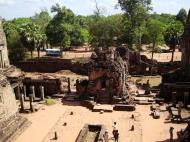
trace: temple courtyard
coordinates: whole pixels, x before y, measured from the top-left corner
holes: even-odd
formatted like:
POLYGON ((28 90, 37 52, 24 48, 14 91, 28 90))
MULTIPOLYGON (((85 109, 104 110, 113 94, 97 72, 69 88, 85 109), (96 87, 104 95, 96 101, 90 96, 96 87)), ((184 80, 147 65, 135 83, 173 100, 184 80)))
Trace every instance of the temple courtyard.
POLYGON ((31 123, 27 129, 21 134, 15 137, 15 142, 25 142, 29 141, 40 142, 49 142, 53 141, 58 142, 74 142, 79 134, 80 131, 86 123, 93 124, 101 124, 105 125, 110 135, 110 142, 112 142, 112 128, 113 122, 117 122, 120 136, 119 137, 119 142, 165 142, 169 141, 169 129, 171 126, 174 127, 174 138, 178 138, 176 132, 180 130, 185 128, 187 124, 180 124, 166 123, 165 120, 169 114, 165 110, 165 106, 161 106, 160 119, 153 119, 150 113, 150 105, 137 105, 136 110, 132 112, 120 111, 114 111, 110 113, 106 112, 102 113, 98 112, 94 112, 84 107, 80 106, 80 104, 76 102, 62 102, 58 99, 55 105, 49 106, 44 105, 40 108, 38 112, 29 114, 24 114, 23 116, 28 118, 31 123), (55 133, 57 133, 58 139, 54 141, 55 133), (132 113, 135 117, 135 120, 131 119, 132 113), (134 131, 130 130, 132 125, 134 125, 134 131), (70 113, 73 112, 73 114, 70 113))

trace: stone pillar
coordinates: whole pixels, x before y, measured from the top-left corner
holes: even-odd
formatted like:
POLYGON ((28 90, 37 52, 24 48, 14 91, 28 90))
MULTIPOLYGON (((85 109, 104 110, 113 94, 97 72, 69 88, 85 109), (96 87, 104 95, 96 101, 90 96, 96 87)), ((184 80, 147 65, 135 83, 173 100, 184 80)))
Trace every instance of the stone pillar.
POLYGON ((21 108, 20 109, 21 112, 24 112, 24 94, 21 93, 19 97, 20 103, 21 108))
POLYGON ((68 78, 68 93, 71 93, 71 89, 70 78, 68 78))
POLYGON ((3 64, 2 55, 2 51, 0 51, 0 68, 3 68, 3 64))
POLYGON ((189 103, 189 92, 184 92, 184 102, 183 102, 185 107, 187 107, 187 106, 189 103))
POLYGON ((42 102, 44 99, 44 86, 40 86, 40 90, 41 98, 42 102))
POLYGON ((26 85, 23 86, 24 99, 25 101, 26 99, 27 93, 26 89, 26 85))
POLYGON ((76 84, 76 91, 78 94, 79 89, 78 91, 79 79, 77 79, 76 82, 75 86, 76 84))
POLYGON ((172 92, 172 102, 173 104, 177 104, 177 93, 176 92, 172 92))
POLYGON ((16 88, 16 99, 20 99, 20 87, 18 85, 16 88))
POLYGON ((32 94, 32 98, 34 102, 35 99, 35 87, 34 86, 30 86, 30 94, 32 94))
POLYGON ((33 106, 32 101, 33 103, 33 94, 29 94, 29 98, 30 108, 31 112, 34 112, 33 106))

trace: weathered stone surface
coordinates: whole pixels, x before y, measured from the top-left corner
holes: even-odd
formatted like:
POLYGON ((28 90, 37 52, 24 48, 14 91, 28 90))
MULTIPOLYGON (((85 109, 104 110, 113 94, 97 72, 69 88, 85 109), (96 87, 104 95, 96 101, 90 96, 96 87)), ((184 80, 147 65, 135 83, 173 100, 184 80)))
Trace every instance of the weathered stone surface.
POLYGON ((18 106, 16 104, 15 95, 12 88, 11 87, 9 83, 6 79, 5 77, 1 76, 0 77, 0 85, 1 83, 0 88, 0 121, 1 123, 1 119, 5 119, 15 114, 18 110, 18 106))
POLYGON ((20 82, 23 75, 19 70, 12 66, 10 66, 8 56, 6 40, 5 34, 4 34, 2 25, 2 21, 0 18, 0 73, 0 122, 0 142, 6 142, 10 140, 15 133, 16 132, 24 125, 27 120, 22 118, 18 114, 18 106, 16 103, 15 94, 13 88, 15 88, 15 92, 17 92, 17 97, 20 98, 21 92, 21 82, 20 82))
POLYGON ((5 34, 3 30, 2 20, 0 16, 0 69, 4 68, 9 66, 9 62, 8 55, 7 46, 5 34))
POLYGON ((79 135, 76 140, 75 142, 88 142, 86 141, 91 142, 102 142, 103 140, 103 136, 106 130, 106 127, 103 125, 94 125, 86 124, 82 129, 79 134, 79 135))
POLYGON ((94 97, 96 102, 103 103, 111 103, 112 99, 113 96, 117 96, 122 97, 128 94, 127 91, 127 87, 128 65, 128 50, 124 49, 127 52, 121 52, 122 47, 121 49, 116 50, 106 49, 103 50, 99 49, 95 51, 91 58, 92 58, 89 64, 88 72, 89 80, 87 81, 82 81, 77 83, 77 87, 78 93, 83 95, 87 94, 87 97, 92 96, 94 97))
POLYGON ((181 44, 182 50, 182 63, 181 68, 172 72, 162 75, 162 86, 161 93, 163 98, 164 96, 166 102, 167 101, 172 101, 174 97, 174 95, 172 95, 172 92, 176 91, 175 99, 176 97, 176 102, 183 100, 183 101, 186 105, 190 103, 190 99, 188 96, 184 102, 185 95, 184 94, 185 92, 189 92, 190 84, 190 10, 189 13, 187 21, 182 38, 181 44))

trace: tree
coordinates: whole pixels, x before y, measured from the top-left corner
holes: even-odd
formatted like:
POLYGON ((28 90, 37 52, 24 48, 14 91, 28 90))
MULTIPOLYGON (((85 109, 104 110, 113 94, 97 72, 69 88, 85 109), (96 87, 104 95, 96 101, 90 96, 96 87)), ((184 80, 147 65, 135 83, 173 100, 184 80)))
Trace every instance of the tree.
POLYGON ((35 36, 36 40, 35 38, 35 46, 37 50, 38 54, 38 60, 40 57, 40 48, 41 50, 42 46, 43 48, 46 43, 47 39, 46 35, 42 32, 41 31, 37 31, 36 35, 35 36))
POLYGON ((163 38, 164 24, 157 20, 151 20, 147 27, 148 31, 148 35, 151 43, 152 43, 153 47, 152 45, 152 60, 153 62, 154 53, 156 49, 157 44, 161 42, 162 42, 163 38))
POLYGON ((73 28, 73 30, 71 34, 71 45, 78 46, 85 44, 83 43, 88 43, 89 42, 90 34, 89 36, 89 31, 85 28, 83 28, 79 25, 75 25, 73 28))
MULTIPOLYGON (((41 32, 41 36, 39 37, 43 40, 42 44, 44 45, 40 45, 43 47, 43 51, 45 47, 45 43, 47 48, 48 46, 47 37, 45 33, 47 26, 49 23, 51 19, 51 17, 48 12, 47 9, 43 9, 40 13, 36 13, 32 18, 33 22, 40 27, 41 32)), ((39 47, 38 49, 40 50, 39 47)), ((39 52, 38 53, 39 55, 39 52)))
POLYGON ((42 40, 41 39, 41 35, 39 26, 38 26, 33 23, 27 23, 29 24, 25 24, 20 27, 20 34, 21 38, 20 36, 21 41, 26 48, 31 52, 31 58, 33 58, 33 52, 37 46, 38 49, 40 47, 38 47, 42 40))
POLYGON ((20 36, 16 25, 11 21, 4 21, 3 24, 4 30, 7 40, 7 46, 9 50, 8 49, 9 53, 9 58, 11 62, 16 61, 25 60, 27 56, 27 51, 25 47, 23 45, 20 40, 20 36))
POLYGON ((140 45, 141 45, 141 41, 143 26, 145 26, 148 19, 148 12, 151 8, 150 9, 151 0, 118 0, 119 4, 121 7, 121 8, 125 13, 124 17, 125 25, 125 33, 127 33, 127 35, 125 35, 127 41, 129 46, 129 48, 133 49, 133 44, 136 43, 140 45))
POLYGON ((32 21, 32 19, 30 18, 16 18, 12 20, 12 23, 18 28, 24 24, 31 23, 32 21))
POLYGON ((43 9, 43 11, 42 9, 40 13, 36 13, 32 18, 33 22, 37 25, 41 27, 39 28, 43 29, 41 30, 45 32, 45 30, 47 26, 51 19, 51 17, 48 12, 47 9, 43 9))
POLYGON ((66 49, 70 47, 70 45, 71 41, 68 41, 72 38, 70 36, 73 29, 73 25, 75 21, 75 16, 73 12, 65 7, 61 7, 57 4, 54 6, 52 6, 51 11, 56 13, 52 20, 49 23, 46 29, 46 33, 48 41, 49 41, 52 46, 59 46, 66 49))
POLYGON ((169 49, 172 50, 172 56, 171 60, 173 63, 174 54, 176 46, 180 44, 179 43, 181 38, 181 36, 183 32, 183 26, 181 22, 173 21, 172 21, 168 27, 167 27, 165 32, 164 35, 164 40, 166 44, 167 45, 171 48, 169 49))
POLYGON ((171 22, 172 21, 176 21, 176 15, 166 14, 165 13, 159 14, 153 13, 155 14, 151 14, 151 19, 157 20, 161 22, 165 25, 168 26, 171 22))
POLYGON ((95 45, 93 46, 97 46, 108 47, 114 45, 116 39, 119 39, 117 40, 121 41, 121 33, 123 28, 122 19, 122 15, 118 14, 119 15, 114 15, 106 17, 102 16, 103 17, 99 17, 99 20, 96 20, 96 17, 92 22, 91 21, 89 25, 89 29, 91 36, 91 44, 95 45))
POLYGON ((187 18, 187 11, 186 10, 182 8, 178 13, 176 17, 176 20, 181 21, 184 26, 185 26, 187 18))

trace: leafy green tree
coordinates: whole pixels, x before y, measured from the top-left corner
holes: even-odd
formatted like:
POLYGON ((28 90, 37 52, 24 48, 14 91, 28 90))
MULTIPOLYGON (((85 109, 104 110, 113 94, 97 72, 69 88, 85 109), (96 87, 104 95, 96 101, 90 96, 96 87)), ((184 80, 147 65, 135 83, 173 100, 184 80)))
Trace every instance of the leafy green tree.
POLYGON ((71 39, 70 35, 73 29, 73 25, 75 21, 75 16, 73 12, 65 7, 61 7, 57 4, 54 6, 52 6, 51 11, 56 13, 52 20, 49 23, 46 29, 46 33, 48 41, 49 41, 52 46, 59 46, 66 49, 70 47, 71 39))
POLYGON ((33 22, 37 25, 39 25, 43 32, 44 30, 44 33, 47 26, 51 19, 51 17, 48 12, 47 9, 43 9, 40 13, 36 13, 32 18, 33 22))
POLYGON ((32 21, 32 19, 30 18, 16 18, 11 21, 16 27, 18 29, 23 25, 29 23, 33 22, 32 21))
POLYGON ((76 16, 75 20, 75 24, 78 25, 83 28, 88 29, 88 25, 89 27, 88 22, 88 17, 90 16, 85 16, 79 15, 77 16, 76 16))
POLYGON ((151 43, 152 43, 152 61, 153 59, 155 50, 157 50, 157 44, 162 42, 163 40, 163 34, 164 28, 164 24, 157 20, 151 20, 148 25, 147 27, 148 31, 148 35, 151 43))
POLYGON ((173 23, 172 21, 168 27, 167 27, 165 32, 164 33, 164 38, 166 45, 167 45, 171 48, 169 49, 172 50, 172 56, 171 60, 173 63, 174 54, 176 46, 179 45, 182 33, 183 33, 183 27, 182 23, 177 21, 173 21, 173 23))
POLYGON ((178 13, 176 16, 176 20, 181 21, 184 26, 186 24, 187 16, 187 11, 186 10, 182 8, 178 13))
POLYGON ((23 45, 20 40, 20 36, 17 29, 16 25, 11 21, 4 21, 3 24, 4 30, 7 40, 7 44, 9 51, 8 49, 9 53, 9 58, 11 62, 17 61, 24 60, 27 58, 27 50, 23 45))
POLYGON ((44 33, 39 30, 39 32, 38 30, 35 36, 35 48, 37 49, 38 55, 38 60, 40 57, 40 51, 43 46, 44 48, 44 44, 45 45, 47 41, 47 37, 44 33))
MULTIPOLYGON (((44 49, 46 44, 47 49, 48 47, 47 37, 45 33, 46 31, 47 26, 49 23, 51 19, 51 16, 49 14, 47 9, 43 9, 40 13, 36 13, 32 18, 33 22, 40 27, 41 32, 41 36, 39 36, 43 41, 44 42, 40 42, 43 44, 39 47, 41 48, 42 46, 44 51, 44 49)), ((38 47, 37 49, 39 49, 38 47)), ((39 52, 37 53, 39 54, 39 52)), ((39 55, 37 56, 39 57, 39 55)))
POLYGON ((88 30, 85 28, 80 28, 80 29, 81 43, 84 44, 85 43, 89 43, 90 38, 90 34, 88 30))
POLYGON ((126 41, 131 49, 133 48, 133 44, 136 43, 138 44, 136 45, 141 45, 142 30, 144 29, 143 27, 145 26, 149 16, 148 12, 151 10, 150 3, 151 5, 151 0, 118 0, 118 2, 121 8, 125 13, 124 17, 125 25, 125 33, 128 33, 124 36, 126 37, 126 41))
POLYGON ((176 15, 166 14, 165 13, 161 14, 153 13, 155 14, 151 14, 150 18, 151 16, 151 19, 157 20, 161 22, 167 26, 168 25, 172 22, 170 21, 176 21, 176 15))
POLYGON ((98 21, 95 17, 93 22, 92 20, 89 25, 89 29, 91 37, 91 44, 95 45, 93 46, 97 46, 108 47, 114 45, 116 39, 118 39, 118 41, 121 41, 121 35, 123 27, 122 16, 122 15, 117 14, 119 15, 114 15, 106 17, 103 16, 98 18, 98 21))
POLYGON ((73 28, 73 30, 71 34, 71 45, 78 46, 85 44, 83 43, 88 43, 89 41, 89 33, 87 29, 85 28, 80 27, 79 25, 75 25, 73 28))
POLYGON ((31 53, 31 58, 33 58, 33 52, 35 49, 37 44, 37 48, 41 41, 40 29, 39 26, 38 26, 33 23, 27 23, 29 24, 25 24, 20 27, 20 34, 21 38, 20 38, 23 44, 31 53))

